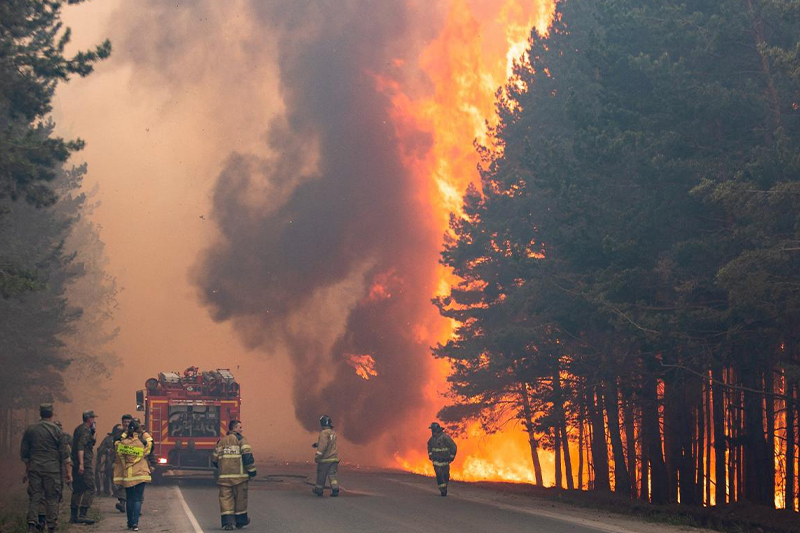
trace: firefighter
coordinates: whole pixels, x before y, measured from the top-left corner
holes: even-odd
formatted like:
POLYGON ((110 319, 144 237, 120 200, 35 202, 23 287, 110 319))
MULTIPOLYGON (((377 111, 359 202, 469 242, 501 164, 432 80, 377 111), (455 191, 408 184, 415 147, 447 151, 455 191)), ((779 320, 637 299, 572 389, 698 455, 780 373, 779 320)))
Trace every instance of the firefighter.
POLYGON ((219 440, 212 454, 212 461, 218 469, 217 484, 219 488, 219 498, 222 529, 227 530, 240 529, 249 524, 250 520, 247 514, 248 494, 248 484, 250 479, 256 476, 256 469, 251 447, 243 435, 243 424, 237 420, 230 420, 228 435, 219 440))
POLYGON ((44 503, 47 531, 55 531, 57 526, 58 506, 64 481, 71 482, 70 451, 60 429, 53 421, 53 404, 40 404, 41 421, 26 428, 21 443, 20 454, 26 468, 26 478, 28 485, 29 504, 27 518, 29 532, 39 530, 41 508, 44 503))
MULTIPOLYGON (((127 505, 126 508, 128 528, 134 531, 139 531, 138 525, 146 483, 151 482, 151 471, 148 456, 152 449, 153 441, 147 432, 143 431, 139 419, 133 419, 126 430, 122 435, 115 448, 121 464, 121 476, 115 476, 114 482, 125 487, 127 505)), ((119 470, 115 473, 120 474, 119 470)))
POLYGON ((450 474, 450 464, 455 458, 457 451, 457 446, 451 437, 445 433, 440 424, 434 422, 428 427, 431 431, 432 435, 427 444, 429 458, 432 462, 441 496, 447 496, 447 492, 450 474))
POLYGON ((316 482, 313 493, 322 498, 326 482, 329 478, 332 491, 331 496, 336 498, 339 494, 338 471, 339 460, 337 446, 337 437, 333 428, 332 419, 326 415, 320 416, 321 431, 317 442, 312 445, 316 450, 314 459, 317 464, 317 475, 316 482))
POLYGON ((114 477, 122 477, 122 467, 120 458, 116 455, 116 444, 120 439, 125 430, 133 419, 132 415, 128 414, 124 414, 121 419, 122 424, 116 426, 112 431, 112 447, 113 461, 111 467, 112 470, 112 493, 118 500, 114 507, 121 513, 126 513, 126 495, 122 486, 113 481, 114 477))
POLYGON ((87 516, 88 510, 91 506, 94 498, 95 492, 93 469, 93 463, 94 447, 96 442, 93 431, 96 416, 91 409, 82 413, 82 423, 76 427, 73 433, 72 450, 73 474, 73 492, 70 507, 71 518, 69 522, 90 525, 95 522, 87 516))

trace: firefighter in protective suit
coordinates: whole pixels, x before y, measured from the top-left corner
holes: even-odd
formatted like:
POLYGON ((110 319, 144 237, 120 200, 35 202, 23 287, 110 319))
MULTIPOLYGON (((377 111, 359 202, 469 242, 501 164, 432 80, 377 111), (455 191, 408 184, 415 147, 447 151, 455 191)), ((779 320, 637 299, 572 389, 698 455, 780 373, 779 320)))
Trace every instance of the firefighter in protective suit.
POLYGON ((230 420, 228 434, 218 442, 212 455, 212 461, 218 469, 218 474, 217 484, 219 488, 219 498, 222 526, 224 530, 240 529, 249 524, 250 520, 247 514, 248 494, 248 485, 249 479, 256 476, 256 469, 251 448, 242 434, 243 426, 239 420, 230 420))
POLYGON ((124 487, 126 494, 126 508, 128 528, 134 531, 138 531, 138 524, 143 502, 145 486, 152 481, 150 465, 148 459, 153 446, 153 439, 147 432, 143 430, 139 419, 133 419, 119 441, 114 444, 120 467, 115 469, 114 483, 124 487))
POLYGON ((447 492, 450 474, 450 464, 455 458, 457 451, 457 446, 451 437, 445 433, 443 429, 437 422, 433 422, 429 427, 431 431, 432 435, 427 444, 429 458, 432 462, 436 476, 438 487, 442 496, 447 496, 447 492))
POLYGON ((321 430, 318 441, 312 445, 316 450, 314 461, 317 463, 317 477, 313 493, 322 498, 326 480, 329 479, 332 491, 331 496, 336 498, 339 494, 338 471, 339 460, 337 446, 337 438, 336 434, 333 430, 332 420, 328 415, 323 415, 320 419, 321 430))

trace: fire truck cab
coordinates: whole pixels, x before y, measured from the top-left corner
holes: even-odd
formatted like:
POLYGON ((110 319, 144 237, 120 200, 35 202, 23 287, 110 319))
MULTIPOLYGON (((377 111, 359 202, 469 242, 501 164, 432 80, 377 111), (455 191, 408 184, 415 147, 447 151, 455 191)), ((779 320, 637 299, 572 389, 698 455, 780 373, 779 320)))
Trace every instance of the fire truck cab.
POLYGON ((190 367, 181 374, 174 372, 160 372, 157 378, 150 378, 145 383, 145 389, 136 392, 137 411, 144 411, 144 424, 153 439, 154 446, 153 451, 158 465, 153 475, 155 482, 166 470, 191 470, 214 471, 210 456, 218 440, 225 435, 230 420, 240 419, 241 407, 240 386, 227 368, 200 372, 197 367, 190 367))

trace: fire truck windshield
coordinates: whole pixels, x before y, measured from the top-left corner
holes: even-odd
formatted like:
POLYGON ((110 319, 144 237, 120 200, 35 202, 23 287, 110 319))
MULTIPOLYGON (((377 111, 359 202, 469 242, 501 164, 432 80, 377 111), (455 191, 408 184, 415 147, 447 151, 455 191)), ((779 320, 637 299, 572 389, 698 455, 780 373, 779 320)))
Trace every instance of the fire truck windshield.
POLYGON ((184 405, 171 405, 169 408, 169 435, 172 437, 218 437, 220 434, 220 406, 184 405))

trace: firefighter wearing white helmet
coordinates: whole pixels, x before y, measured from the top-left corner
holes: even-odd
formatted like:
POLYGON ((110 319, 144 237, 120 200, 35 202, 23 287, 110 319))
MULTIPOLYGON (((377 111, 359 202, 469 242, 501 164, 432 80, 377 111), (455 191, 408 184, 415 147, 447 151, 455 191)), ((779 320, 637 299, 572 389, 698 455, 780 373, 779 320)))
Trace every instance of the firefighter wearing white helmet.
POLYGON ((320 416, 321 431, 317 442, 312 445, 316 450, 314 459, 317 464, 317 478, 313 493, 322 498, 326 481, 329 480, 332 491, 331 496, 336 498, 339 494, 338 469, 339 460, 337 446, 337 437, 333 427, 331 418, 326 415, 320 416))
POLYGON ((219 490, 219 499, 221 514, 222 529, 227 530, 240 529, 249 524, 250 520, 247 514, 249 480, 257 474, 251 447, 242 434, 243 426, 239 420, 230 420, 228 434, 218 442, 212 454, 212 459, 219 472, 217 483, 219 490))
POLYGON ((428 427, 431 431, 432 435, 427 444, 429 458, 432 462, 436 476, 438 487, 442 496, 447 496, 447 492, 450 474, 450 464, 455 458, 457 451, 457 446, 451 437, 445 433, 440 424, 434 422, 428 427))

